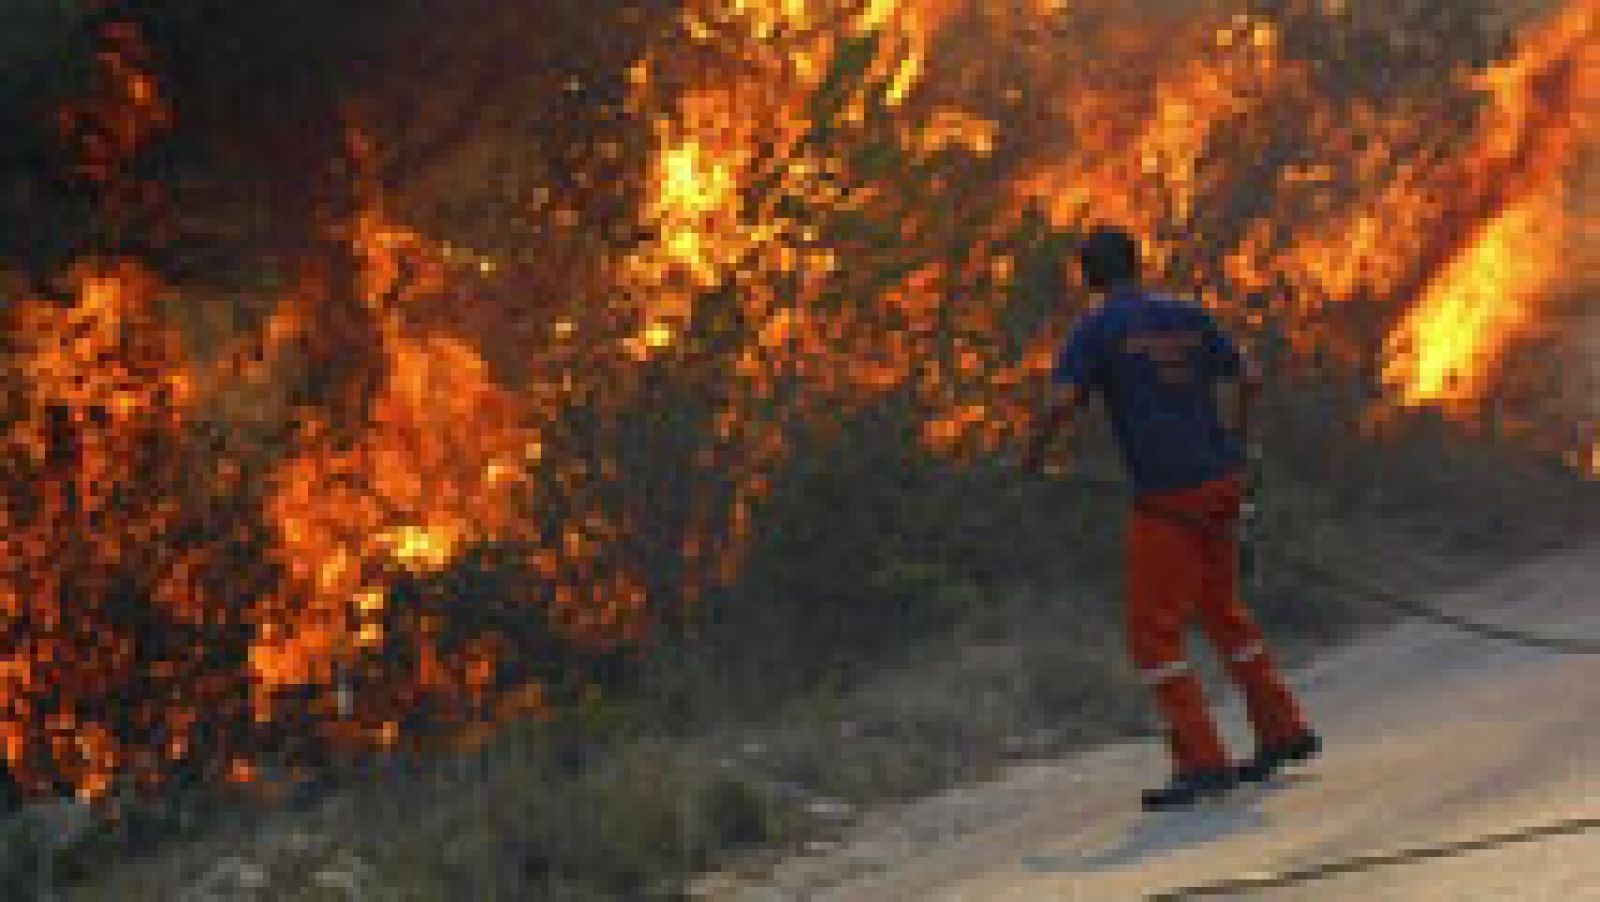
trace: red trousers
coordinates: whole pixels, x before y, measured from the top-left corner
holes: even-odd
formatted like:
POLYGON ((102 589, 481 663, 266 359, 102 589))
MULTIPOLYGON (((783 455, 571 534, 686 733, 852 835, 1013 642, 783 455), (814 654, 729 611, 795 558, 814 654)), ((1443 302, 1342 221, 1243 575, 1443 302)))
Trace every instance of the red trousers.
POLYGON ((1233 476, 1186 489, 1142 495, 1131 514, 1126 545, 1126 627, 1130 653, 1166 721, 1171 752, 1178 772, 1224 766, 1229 761, 1197 678, 1184 652, 1184 633, 1190 622, 1197 621, 1243 694, 1258 744, 1269 744, 1295 738, 1306 730, 1305 718, 1265 647, 1262 631, 1238 598, 1238 544, 1236 526, 1242 492, 1241 480, 1233 476))

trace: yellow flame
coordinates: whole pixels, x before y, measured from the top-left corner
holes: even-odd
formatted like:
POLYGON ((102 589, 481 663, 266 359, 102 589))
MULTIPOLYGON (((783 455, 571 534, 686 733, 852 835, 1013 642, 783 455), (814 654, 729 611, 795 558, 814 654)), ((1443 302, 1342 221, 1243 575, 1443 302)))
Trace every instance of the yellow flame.
POLYGON ((387 547, 394 560, 416 572, 433 572, 443 569, 455 556, 460 537, 455 531, 440 527, 404 526, 379 534, 378 542, 387 547))
POLYGON ((1482 396, 1503 349, 1531 320, 1530 306, 1560 271, 1560 244, 1549 231, 1560 222, 1559 201, 1536 196, 1499 216, 1485 227, 1480 237, 1444 271, 1392 335, 1385 381, 1400 390, 1399 402, 1406 405, 1471 400, 1482 396))

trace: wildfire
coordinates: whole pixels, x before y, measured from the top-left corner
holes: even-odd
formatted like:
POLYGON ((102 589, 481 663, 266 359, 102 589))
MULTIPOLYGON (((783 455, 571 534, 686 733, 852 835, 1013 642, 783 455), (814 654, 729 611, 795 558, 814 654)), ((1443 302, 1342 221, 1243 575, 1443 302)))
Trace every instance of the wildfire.
POLYGON ((1515 336, 1534 322, 1532 307, 1559 274, 1561 255, 1548 230, 1561 220, 1560 204, 1536 196, 1494 219, 1431 285, 1426 295, 1391 335, 1385 381, 1399 390, 1402 405, 1469 401, 1483 397, 1492 376, 1492 367, 1515 336))
MULTIPOLYGON (((573 244, 594 258, 563 270, 529 220, 575 229, 573 211, 524 203, 506 233, 538 253, 466 251, 471 242, 411 224, 357 171, 358 210, 315 240, 349 268, 348 282, 308 276, 263 304, 270 312, 209 363, 173 320, 196 300, 130 260, 83 259, 68 273, 66 301, 28 300, 9 309, 0 440, 0 619, 13 639, 0 663, 0 739, 13 771, 35 790, 57 781, 90 796, 200 760, 220 779, 255 780, 298 739, 390 745, 415 728, 455 726, 547 704, 539 669, 569 655, 642 643, 663 612, 735 579, 773 489, 800 443, 825 440, 851 417, 894 409, 929 451, 953 455, 1000 448, 1023 432, 1059 329, 1039 324, 1062 299, 1022 296, 1047 241, 1108 218, 1147 235, 1152 269, 1239 323, 1284 331, 1292 349, 1376 367, 1400 407, 1438 403, 1463 416, 1496 392, 1555 312, 1546 302, 1563 277, 1570 172, 1593 150, 1598 6, 1575 0, 1522 34, 1503 60, 1468 77, 1378 88, 1332 77, 1315 41, 1360 40, 1348 11, 1141 13, 1111 2, 993 4, 974 0, 690 0, 672 32, 629 65, 624 90, 643 156, 620 232, 573 244), (360 369, 346 403, 307 403, 287 387, 316 366, 360 369), (499 330, 505 311, 537 293, 535 328, 499 330), (254 442, 238 454, 205 443, 205 419, 254 442)), ((137 30, 108 31, 101 93, 62 115, 71 172, 94 185, 113 220, 128 198, 154 203, 128 170, 151 140, 178 123, 137 30)), ((357 130, 350 147, 359 170, 381 140, 357 130)), ((1591 434, 1568 458, 1600 470, 1591 434)))
MULTIPOLYGON (((219 612, 220 600, 204 589, 208 547, 188 536, 199 510, 189 480, 198 474, 185 472, 182 429, 194 393, 176 334, 161 327, 153 311, 156 282, 132 264, 82 264, 74 274, 76 300, 70 305, 28 300, 10 311, 7 328, 16 339, 4 382, 24 387, 0 429, 4 484, 0 500, 0 605, 10 642, 1 668, 0 735, 11 770, 25 785, 54 780, 87 795, 100 795, 118 770, 148 771, 152 763, 126 759, 130 730, 112 728, 117 723, 154 727, 150 699, 131 698, 120 715, 104 708, 131 681, 143 679, 169 685, 190 677, 195 662, 171 661, 164 669, 142 673, 149 652, 118 626, 122 592, 148 592, 138 603, 172 625, 172 651, 184 650, 189 629, 219 612)), ((192 724, 179 715, 161 724, 172 742, 182 746, 192 724)))
POLYGON ((1509 343, 1538 320, 1536 305, 1561 275, 1568 218, 1564 187, 1581 147, 1594 145, 1600 120, 1593 113, 1600 89, 1600 5, 1578 2, 1525 38, 1521 54, 1489 71, 1480 80, 1493 105, 1478 142, 1464 164, 1463 185, 1490 216, 1428 285, 1427 292, 1391 336, 1388 381, 1400 389, 1403 404, 1478 399, 1491 390, 1491 371, 1509 343))

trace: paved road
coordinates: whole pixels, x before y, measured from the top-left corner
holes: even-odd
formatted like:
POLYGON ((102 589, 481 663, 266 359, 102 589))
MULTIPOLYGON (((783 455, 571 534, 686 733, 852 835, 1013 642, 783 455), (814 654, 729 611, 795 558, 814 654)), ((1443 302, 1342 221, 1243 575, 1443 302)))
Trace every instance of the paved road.
MULTIPOLYGON (((1600 817, 1600 657, 1564 657, 1500 645, 1420 624, 1404 624, 1326 658, 1295 677, 1329 742, 1326 757, 1299 779, 1192 811, 1145 815, 1135 809, 1138 790, 1165 767, 1154 742, 1115 746, 1063 761, 1018 770, 999 781, 925 800, 870 824, 841 852, 784 868, 774 885, 749 895, 762 899, 913 900, 1120 900, 1206 882, 1502 832, 1570 817, 1600 817)), ((1337 877, 1296 888, 1261 892, 1248 898, 1326 900, 1600 900, 1600 829, 1588 833, 1337 877)), ((1554 632, 1600 637, 1600 549, 1599 545, 1530 562, 1485 585, 1438 600, 1454 610, 1554 632)), ((1226 711, 1228 732, 1243 746, 1243 722, 1236 708, 1226 711)))

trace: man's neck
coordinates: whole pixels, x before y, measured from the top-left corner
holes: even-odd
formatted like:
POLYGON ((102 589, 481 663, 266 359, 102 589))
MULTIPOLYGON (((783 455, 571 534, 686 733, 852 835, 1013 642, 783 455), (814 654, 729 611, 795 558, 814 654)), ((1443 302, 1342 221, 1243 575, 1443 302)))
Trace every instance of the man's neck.
POLYGON ((1109 301, 1121 297, 1125 297, 1138 292, 1142 285, 1136 280, 1126 280, 1108 285, 1100 291, 1101 302, 1109 301))

